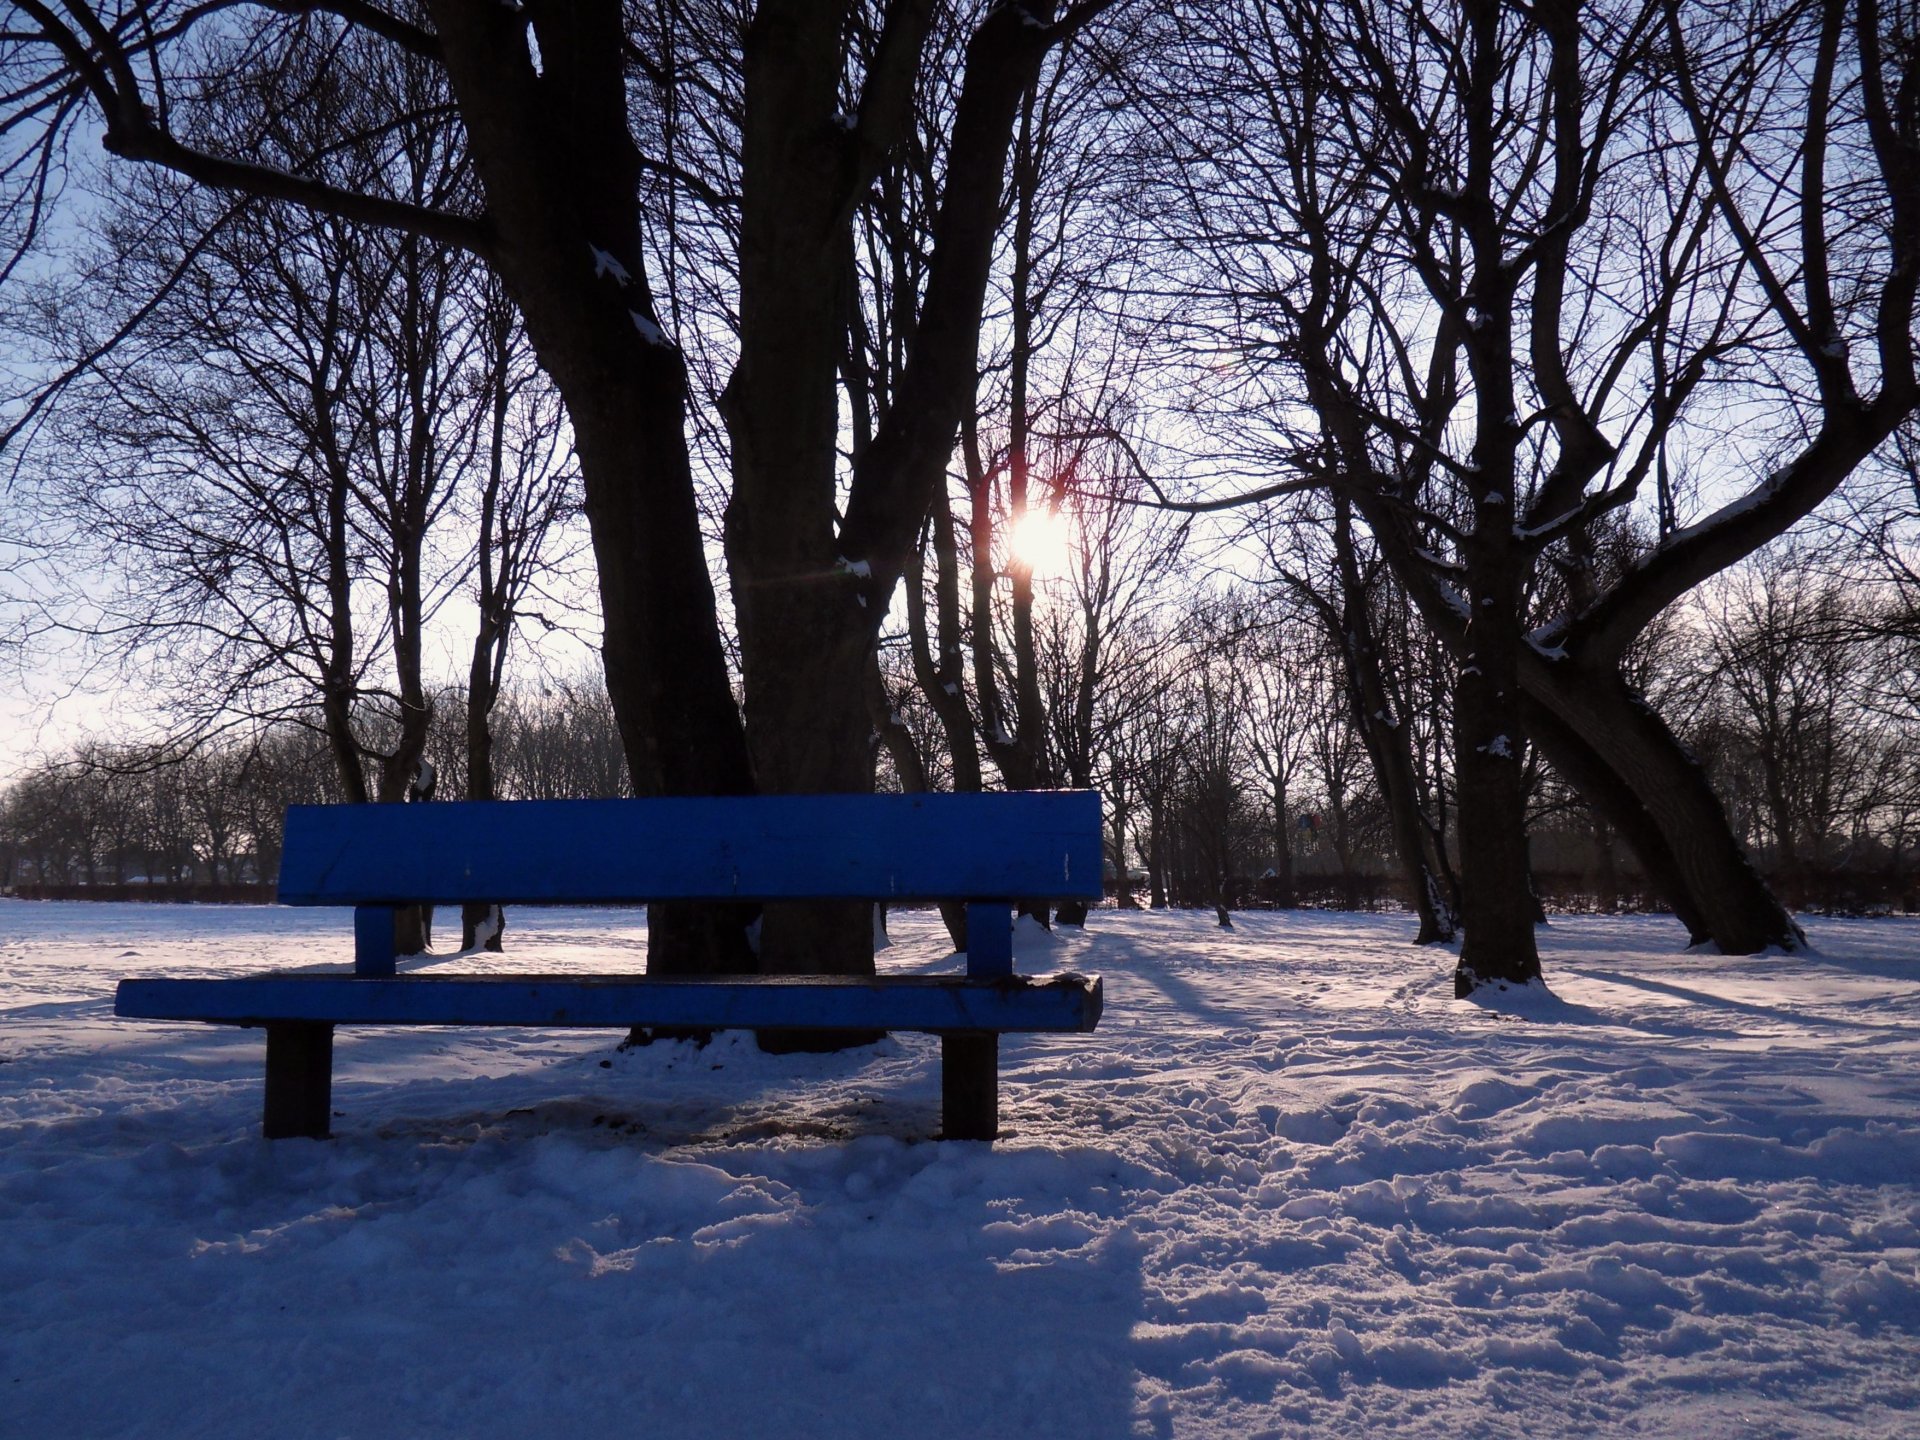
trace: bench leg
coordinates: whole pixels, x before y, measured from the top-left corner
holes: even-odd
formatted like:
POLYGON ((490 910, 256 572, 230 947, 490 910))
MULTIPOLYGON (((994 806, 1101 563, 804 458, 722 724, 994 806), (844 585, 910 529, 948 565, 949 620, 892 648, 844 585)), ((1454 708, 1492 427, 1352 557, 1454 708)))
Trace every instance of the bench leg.
POLYGON ((992 1032, 961 1032, 942 1035, 942 1081, 943 1137, 947 1139, 992 1140, 998 1136, 997 1105, 997 1034, 992 1032))
POLYGON ((268 1139, 305 1137, 325 1140, 330 1134, 331 1057, 334 1027, 330 1024, 307 1022, 267 1023, 266 1079, 263 1136, 268 1139))

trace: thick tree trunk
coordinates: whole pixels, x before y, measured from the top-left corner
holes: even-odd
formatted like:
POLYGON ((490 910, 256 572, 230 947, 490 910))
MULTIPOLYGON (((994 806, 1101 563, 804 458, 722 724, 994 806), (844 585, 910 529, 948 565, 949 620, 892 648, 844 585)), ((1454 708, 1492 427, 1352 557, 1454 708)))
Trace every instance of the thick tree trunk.
POLYGON ((1465 997, 1482 985, 1528 983, 1540 977, 1527 849, 1519 667, 1524 638, 1523 558, 1515 532, 1520 428, 1514 384, 1514 298, 1504 266, 1504 238, 1499 210, 1485 199, 1493 162, 1493 95, 1499 86, 1501 9, 1493 0, 1473 0, 1464 13, 1469 75, 1466 82, 1467 164, 1476 198, 1463 224, 1471 255, 1466 294, 1481 314, 1462 339, 1474 387, 1475 439, 1464 481, 1473 511, 1472 530, 1461 542, 1466 604, 1462 661, 1455 685, 1456 790, 1460 823, 1462 949, 1455 976, 1456 994, 1465 997))
MULTIPOLYGON (((1804 933, 1768 887, 1743 851, 1703 770, 1657 714, 1615 672, 1598 672, 1564 661, 1528 665, 1523 674, 1531 699, 1581 742, 1617 781, 1594 785, 1593 764, 1581 765, 1589 780, 1563 769, 1603 810, 1636 851, 1651 880, 1663 890, 1694 937, 1707 936, 1725 954, 1751 954, 1773 947, 1792 949, 1805 945, 1804 933), (1621 804, 1614 783, 1633 795, 1634 806, 1621 804), (1660 843, 1648 845, 1648 824, 1660 843), (1646 823, 1635 823, 1634 812, 1643 813, 1646 823)), ((1541 727, 1547 756, 1558 765, 1566 752, 1553 743, 1551 727, 1541 727)))
MULTIPOLYGON (((744 729, 733 700, 708 574, 685 435, 685 367, 646 282, 639 210, 641 163, 628 129, 623 6, 612 0, 517 8, 428 0, 487 202, 494 239, 488 256, 522 312, 531 342, 566 400, 575 433, 601 587, 608 683, 639 794, 862 790, 870 784, 863 678, 878 624, 945 467, 968 394, 1009 142, 1020 96, 1056 37, 1023 6, 990 10, 970 43, 918 326, 890 410, 860 456, 838 533, 835 369, 843 340, 844 230, 881 157, 912 125, 913 86, 931 6, 891 7, 855 113, 844 110, 844 4, 763 0, 746 34, 740 221, 740 357, 723 405, 735 455, 726 537, 748 707, 744 729), (531 18, 542 64, 530 66, 523 25, 531 18)), ((870 974, 873 932, 864 906, 771 907, 762 924, 762 968, 870 974)), ((738 915, 655 906, 650 971, 749 968, 738 915)))
MULTIPOLYGON (((744 50, 746 108, 741 135, 740 355, 722 402, 732 447, 733 494, 726 515, 726 547, 740 641, 749 753, 759 788, 778 793, 854 793, 872 788, 867 695, 875 622, 860 575, 841 551, 835 525, 838 423, 836 381, 842 350, 846 275, 837 238, 845 224, 846 138, 839 124, 843 7, 827 4, 764 3, 756 10, 744 50)), ((759 959, 764 973, 873 973, 871 907, 825 903, 768 905, 763 912, 759 959)))
POLYGON ((1514 706, 1511 652, 1502 660, 1499 643, 1484 635, 1472 646, 1456 694, 1456 787, 1459 801, 1463 940, 1455 992, 1464 997, 1480 985, 1499 982, 1526 983, 1540 976, 1525 840, 1525 798, 1519 750, 1522 742, 1514 706))
POLYGON ((1529 695, 1523 707, 1523 717, 1529 737, 1564 780, 1575 788, 1632 851, 1648 883, 1662 898, 1688 931, 1690 943, 1702 943, 1711 938, 1705 912, 1696 901, 1658 826, 1631 785, 1573 729, 1550 709, 1529 695))
POLYGON ((1490 197, 1496 150, 1494 101, 1506 62, 1499 46, 1503 13, 1495 0, 1471 0, 1463 15, 1468 60, 1464 99, 1468 188, 1474 197, 1462 224, 1471 258, 1463 297, 1480 313, 1461 338, 1474 388, 1474 446, 1462 480, 1473 526, 1460 545, 1466 596, 1463 655, 1455 689, 1456 794, 1460 822, 1462 950, 1455 978, 1456 994, 1465 997, 1482 985, 1528 983, 1540 977, 1526 839, 1519 672, 1524 610, 1524 560, 1515 528, 1520 427, 1514 384, 1516 313, 1502 215, 1490 197))
MULTIPOLYGON (((430 4, 498 241, 490 260, 522 315, 532 343, 567 404, 584 484, 586 513, 598 566, 607 683, 637 794, 750 794, 754 783, 719 630, 685 437, 685 367, 679 350, 663 332, 641 261, 638 155, 628 137, 622 12, 615 0, 541 7, 532 14, 544 66, 537 74, 527 63, 522 12, 442 0, 430 4)), ((755 968, 739 908, 660 905, 650 909, 649 973, 749 972, 755 968)))

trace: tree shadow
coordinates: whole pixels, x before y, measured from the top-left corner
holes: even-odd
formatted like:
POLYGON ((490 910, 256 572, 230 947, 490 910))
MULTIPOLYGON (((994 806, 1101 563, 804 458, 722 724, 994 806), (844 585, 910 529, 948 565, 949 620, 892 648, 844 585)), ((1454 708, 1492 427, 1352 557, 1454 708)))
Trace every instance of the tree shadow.
POLYGON ((1915 1033, 1913 1025, 1877 1025, 1856 1019, 1820 1015, 1803 1009, 1785 1009, 1742 1000, 1671 982, 1639 976, 1593 970, 1582 967, 1577 973, 1586 978, 1674 998, 1696 1005, 1793 1025, 1908 1035, 1915 1033))
POLYGON ((1482 1009, 1495 1019, 1558 1026, 1581 1026, 1623 1028, 1621 1019, 1584 1004, 1568 1001, 1551 990, 1544 981, 1537 980, 1527 985, 1492 984, 1479 986, 1460 1002, 1482 1009))

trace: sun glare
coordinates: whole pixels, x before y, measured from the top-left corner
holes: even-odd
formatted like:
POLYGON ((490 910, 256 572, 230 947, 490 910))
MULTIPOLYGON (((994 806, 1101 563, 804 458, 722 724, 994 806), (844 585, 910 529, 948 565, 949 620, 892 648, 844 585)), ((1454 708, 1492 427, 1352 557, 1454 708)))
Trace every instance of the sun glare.
POLYGON ((1066 516, 1048 509, 1036 509, 1025 512, 1013 526, 1009 541, 1011 555, 1016 562, 1027 567, 1037 578, 1061 574, 1067 569, 1070 549, 1070 528, 1066 516))

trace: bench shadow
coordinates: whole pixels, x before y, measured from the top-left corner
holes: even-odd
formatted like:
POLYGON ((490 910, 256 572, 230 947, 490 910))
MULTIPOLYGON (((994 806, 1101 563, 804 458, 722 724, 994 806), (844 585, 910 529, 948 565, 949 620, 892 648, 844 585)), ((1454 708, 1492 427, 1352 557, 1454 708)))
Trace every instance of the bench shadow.
MULTIPOLYGON (((175 1353, 244 1353, 277 1381, 210 1392, 200 1421, 210 1433, 276 1432, 275 1416, 309 1415, 320 1433, 391 1433, 395 1389, 444 1397, 442 1412, 466 1438, 653 1430, 693 1439, 793 1434, 906 1435, 918 1440, 1025 1434, 1096 1440, 1133 1433, 1136 1327, 1145 1313, 1139 1249, 1125 1222, 1125 1162, 1103 1149, 927 1142, 938 1121, 938 1078, 899 1076, 895 1056, 853 1055, 828 1095, 804 1095, 779 1056, 723 1103, 715 1093, 648 1094, 654 1075, 601 1072, 591 1057, 570 1057, 516 1075, 433 1081, 389 1074, 355 1080, 346 1061, 334 1141, 260 1141, 250 1094, 231 1084, 138 1113, 63 1118, 29 1140, 51 1154, 98 1156, 100 1184, 124 1184, 126 1164, 141 1154, 222 1178, 218 1219, 197 1184, 157 1186, 146 1200, 152 1234, 206 1238, 199 1250, 144 1244, 111 1283, 161 1295, 179 1288, 187 1266, 222 1304, 168 1315, 165 1345, 142 1330, 144 1307, 109 1308, 90 1321, 98 1353, 120 1353, 118 1381, 159 1384, 175 1353), (389 1365, 365 1364, 366 1337, 376 1329, 389 1365), (283 1312, 288 1293, 305 1296, 298 1325, 283 1312)), ((76 1351, 71 1382, 55 1386, 66 1422, 38 1433, 88 1433, 87 1358, 76 1351)), ((119 1204, 69 1196, 82 1212, 119 1204)))
MULTIPOLYGON (((1030 1434, 1069 1440, 1107 1440, 1133 1432, 1135 1375, 1131 1336, 1144 1311, 1138 1258, 1118 1222, 1102 1236, 1088 1232, 1092 1184, 1076 1182, 1077 1158, 1019 1153, 1004 1166, 1045 1196, 1035 1204, 1020 1182, 996 1183, 1000 1158, 985 1150, 952 1163, 924 1153, 941 1147, 915 1146, 888 1153, 855 1146, 845 1156, 876 1161, 875 1172, 828 1170, 796 1187, 810 1235, 761 1226, 738 1244, 723 1236, 685 1287, 666 1282, 681 1324, 648 1359, 668 1376, 698 1376, 692 1395, 652 1375, 636 1409, 677 1435, 731 1437, 786 1434, 899 1435, 935 1440, 1030 1434), (767 1296, 765 1310, 743 1314, 714 1296, 767 1296), (726 1376, 749 1373, 752 1384, 725 1384, 726 1376)), ((658 1271, 634 1279, 659 1288, 658 1271)), ((725 1151, 708 1160, 731 1170, 725 1151)))

